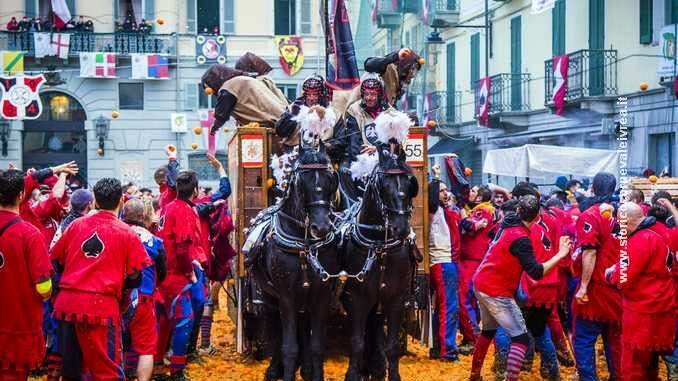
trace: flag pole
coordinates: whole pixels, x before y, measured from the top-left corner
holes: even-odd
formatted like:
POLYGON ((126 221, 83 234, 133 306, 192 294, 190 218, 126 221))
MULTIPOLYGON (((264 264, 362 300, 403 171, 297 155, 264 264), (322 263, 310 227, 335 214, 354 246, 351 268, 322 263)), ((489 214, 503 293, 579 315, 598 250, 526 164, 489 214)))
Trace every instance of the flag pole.
POLYGON ((329 0, 322 0, 324 12, 323 13, 323 19, 325 39, 324 38, 325 44, 325 73, 324 77, 328 80, 327 76, 329 72, 328 70, 329 60, 329 0))

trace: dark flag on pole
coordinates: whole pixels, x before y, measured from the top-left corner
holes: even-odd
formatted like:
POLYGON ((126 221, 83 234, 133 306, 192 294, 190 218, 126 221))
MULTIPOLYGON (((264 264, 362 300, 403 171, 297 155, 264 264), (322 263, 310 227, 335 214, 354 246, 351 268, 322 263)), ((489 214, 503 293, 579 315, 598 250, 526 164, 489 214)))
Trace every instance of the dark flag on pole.
POLYGON ((328 14, 326 32, 326 63, 326 70, 327 86, 335 90, 350 90, 356 87, 360 82, 354 44, 349 19, 344 0, 326 0, 328 14))

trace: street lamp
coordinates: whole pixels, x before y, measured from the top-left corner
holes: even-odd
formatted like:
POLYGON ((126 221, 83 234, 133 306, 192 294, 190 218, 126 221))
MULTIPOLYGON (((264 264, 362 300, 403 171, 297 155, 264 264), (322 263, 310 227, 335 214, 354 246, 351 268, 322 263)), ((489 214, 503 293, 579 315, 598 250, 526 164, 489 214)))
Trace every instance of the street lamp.
POLYGON ((104 117, 101 115, 94 119, 95 134, 98 139, 99 143, 99 147, 96 153, 100 156, 104 156, 104 140, 108 137, 108 133, 110 128, 110 119, 104 117))
POLYGON ((9 121, 0 121, 0 139, 2 143, 2 156, 5 157, 8 155, 8 141, 10 130, 10 126, 9 121))

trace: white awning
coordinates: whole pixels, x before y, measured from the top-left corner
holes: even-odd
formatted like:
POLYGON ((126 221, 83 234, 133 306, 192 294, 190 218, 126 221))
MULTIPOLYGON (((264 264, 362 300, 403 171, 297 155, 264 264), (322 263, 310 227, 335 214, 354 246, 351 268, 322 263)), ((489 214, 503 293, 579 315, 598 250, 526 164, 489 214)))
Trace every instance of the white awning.
POLYGON ((541 178, 556 174, 592 177, 599 172, 609 172, 618 177, 619 161, 619 153, 613 150, 591 149, 586 148, 528 144, 520 147, 491 150, 487 152, 483 166, 483 173, 503 176, 541 178))

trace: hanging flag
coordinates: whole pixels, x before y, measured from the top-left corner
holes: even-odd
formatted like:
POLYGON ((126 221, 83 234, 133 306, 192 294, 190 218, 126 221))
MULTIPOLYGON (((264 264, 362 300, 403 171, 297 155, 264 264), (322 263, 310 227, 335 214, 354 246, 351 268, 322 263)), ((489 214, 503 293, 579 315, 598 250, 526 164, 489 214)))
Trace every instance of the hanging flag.
POLYGON ((327 36, 327 63, 326 70, 327 86, 334 90, 351 90, 360 84, 360 81, 355 50, 350 23, 344 0, 329 0, 329 26, 327 36))
POLYGON ((674 79, 674 94, 677 99, 678 97, 678 74, 674 79))
POLYGON ((569 55, 562 55, 553 58, 553 76, 555 80, 553 91, 552 101, 555 105, 556 114, 561 115, 563 111, 567 89, 568 68, 569 62, 569 55))
POLYGON ((419 118, 422 126, 426 126, 429 120, 433 119, 431 115, 432 93, 429 93, 425 95, 424 100, 423 111, 422 116, 423 117, 419 118))
POLYGON ((80 77, 106 78, 116 78, 116 53, 80 53, 80 77))
POLYGON ((66 59, 68 58, 70 42, 70 34, 64 33, 54 33, 51 35, 51 39, 52 55, 58 56, 59 58, 66 59))
POLYGON ((131 54, 132 68, 132 79, 169 79, 169 56, 156 54, 131 54))
POLYGON ((371 18, 373 24, 377 24, 378 3, 378 0, 372 0, 371 17, 371 18))
POLYGON ((209 154, 215 155, 218 145, 218 141, 219 133, 213 134, 209 133, 214 121, 214 109, 200 109, 198 111, 200 122, 200 126, 202 127, 203 131, 202 135, 204 140, 204 146, 209 154))
POLYGON ((422 0, 421 14, 421 18, 424 23, 428 25, 429 21, 430 11, 430 0, 422 0))
POLYGON ((284 72, 289 76, 295 75, 302 67, 304 62, 304 58, 302 44, 302 36, 276 36, 274 40, 279 53, 279 61, 284 72))
POLYGON ((50 33, 43 33, 33 32, 34 39, 34 43, 35 57, 38 58, 44 58, 42 57, 53 55, 53 50, 51 42, 50 33))
POLYGON ((491 81, 490 77, 486 77, 480 80, 479 88, 478 105, 478 116, 479 124, 485 126, 489 126, 489 113, 490 103, 489 98, 491 86, 491 81))
POLYGON ((532 0, 532 14, 538 14, 544 12, 553 8, 556 0, 532 0))
POLYGON ((42 111, 42 105, 38 93, 41 86, 46 80, 43 74, 34 76, 0 77, 0 85, 4 91, 2 93, 0 112, 1 117, 8 120, 28 120, 37 119, 40 115, 42 111))
POLYGON ((53 23, 57 30, 60 30, 64 28, 67 22, 71 20, 71 13, 65 0, 51 0, 52 9, 53 13, 53 23))
POLYGON ((24 69, 24 53, 20 51, 2 51, 2 72, 6 75, 15 75, 19 73, 23 73, 24 69))

